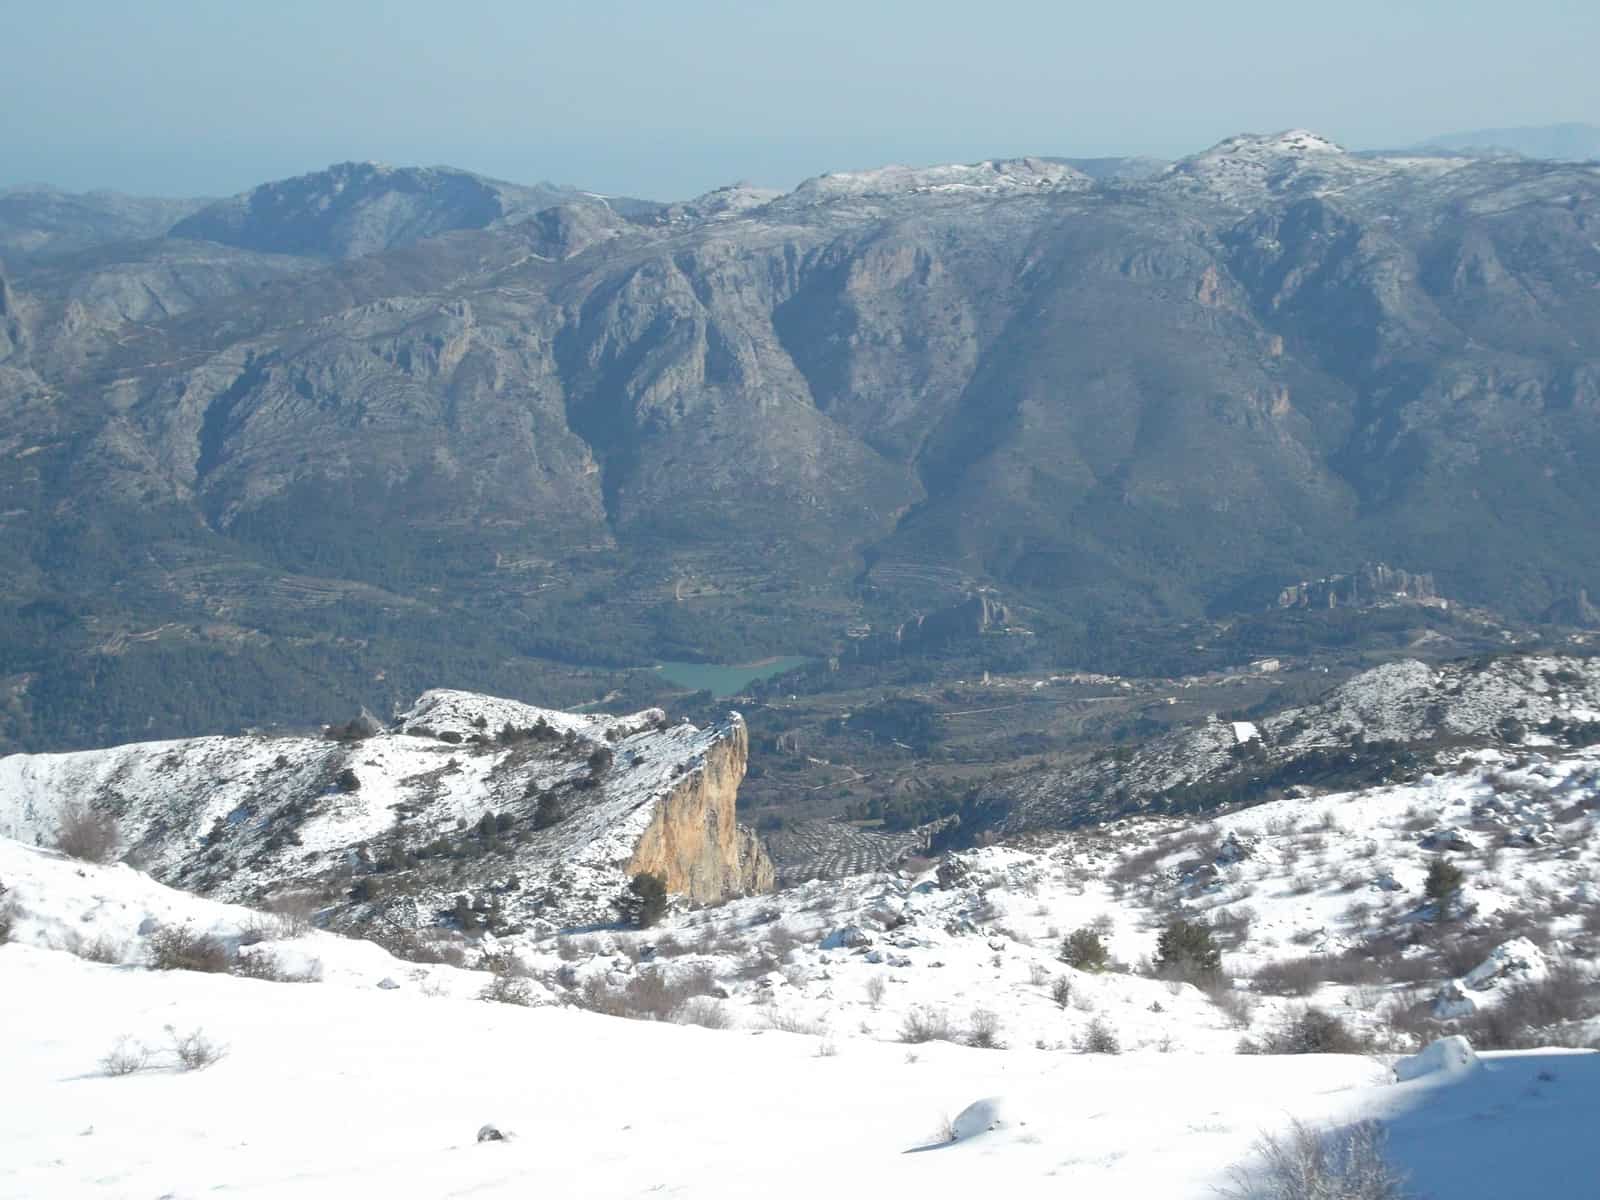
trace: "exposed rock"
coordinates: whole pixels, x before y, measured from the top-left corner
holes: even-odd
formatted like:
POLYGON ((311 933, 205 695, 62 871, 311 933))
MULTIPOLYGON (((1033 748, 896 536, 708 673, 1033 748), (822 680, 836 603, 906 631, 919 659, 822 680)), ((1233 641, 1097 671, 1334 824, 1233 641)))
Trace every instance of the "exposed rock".
POLYGON ((1313 581, 1306 581, 1284 588, 1278 597, 1277 606, 1281 608, 1310 608, 1369 607, 1397 602, 1442 605, 1432 575, 1412 573, 1377 563, 1365 565, 1353 574, 1332 576, 1313 581))
POLYGON ((1419 841, 1421 848, 1432 851, 1459 851, 1464 852, 1476 850, 1478 845, 1471 834, 1457 827, 1445 827, 1426 832, 1420 836, 1419 841))
POLYGON ((821 943, 822 949, 855 949, 868 947, 873 944, 873 937, 858 926, 850 925, 835 930, 828 934, 821 943))
POLYGON ((1535 981, 1548 975, 1548 963, 1542 950, 1527 937, 1519 937, 1497 946, 1484 961, 1462 978, 1461 982, 1464 987, 1476 991, 1484 991, 1511 979, 1535 981))
POLYGON ((964 637, 978 636, 1006 623, 1008 616, 1007 608, 990 592, 979 592, 971 595, 960 602, 911 619, 889 632, 852 639, 849 650, 851 656, 867 661, 879 661, 903 653, 926 651, 964 637))
POLYGON ((382 731, 357 743, 318 738, 204 738, 67 754, 0 758, 0 835, 36 841, 53 835, 61 806, 76 798, 117 816, 126 837, 161 881, 225 899, 252 899, 260 888, 342 888, 350 895, 328 913, 334 927, 455 925, 509 933, 535 922, 548 929, 615 921, 614 901, 637 873, 659 873, 670 892, 700 904, 773 887, 773 865, 755 834, 737 823, 736 802, 749 751, 746 729, 736 713, 719 727, 665 726, 659 709, 622 717, 571 714, 460 691, 429 691, 398 719, 399 732, 382 731), (560 795, 563 815, 542 827, 534 818, 541 794, 560 795), (606 749, 614 751, 613 766, 597 777, 589 760, 606 749), (409 732, 424 727, 442 734, 471 731, 459 744, 409 732))
POLYGON ((735 823, 736 795, 748 763, 748 735, 744 722, 736 717, 703 752, 700 761, 661 798, 624 871, 629 876, 645 873, 661 875, 669 891, 697 903, 715 902, 733 895, 770 891, 774 885, 774 867, 754 832, 735 823))

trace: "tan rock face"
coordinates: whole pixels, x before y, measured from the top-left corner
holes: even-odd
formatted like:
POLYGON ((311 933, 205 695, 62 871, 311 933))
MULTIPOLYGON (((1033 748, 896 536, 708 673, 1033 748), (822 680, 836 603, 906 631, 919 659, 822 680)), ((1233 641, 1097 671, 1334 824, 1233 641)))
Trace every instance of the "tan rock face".
POLYGON ((650 872, 663 877, 668 891, 699 903, 712 903, 735 895, 769 891, 774 887, 774 866, 756 835, 736 822, 736 793, 748 762, 748 733, 742 721, 705 753, 704 767, 683 777, 664 800, 659 803, 625 870, 629 876, 650 872))

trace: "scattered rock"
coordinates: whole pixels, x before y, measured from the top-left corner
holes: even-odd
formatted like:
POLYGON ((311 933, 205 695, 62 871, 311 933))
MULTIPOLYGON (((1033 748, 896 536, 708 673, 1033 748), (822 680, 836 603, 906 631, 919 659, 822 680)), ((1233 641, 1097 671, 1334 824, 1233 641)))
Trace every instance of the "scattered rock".
POLYGON ((1422 848, 1433 851, 1472 851, 1477 849, 1476 843, 1467 832, 1457 827, 1442 827, 1424 833, 1418 841, 1422 848))
POLYGON ((825 950, 862 948, 871 946, 874 940, 866 931, 855 925, 847 925, 833 931, 824 938, 821 944, 821 949, 825 950))
POLYGON ((1513 977, 1529 980, 1543 979, 1548 973, 1548 964, 1543 952, 1527 937, 1519 937, 1504 943, 1494 949, 1484 961, 1462 978, 1461 982, 1464 987, 1478 991, 1488 990, 1513 977))
POLYGON ((509 1135, 492 1124, 483 1124, 477 1132, 476 1139, 478 1143, 504 1141, 509 1140, 509 1135))

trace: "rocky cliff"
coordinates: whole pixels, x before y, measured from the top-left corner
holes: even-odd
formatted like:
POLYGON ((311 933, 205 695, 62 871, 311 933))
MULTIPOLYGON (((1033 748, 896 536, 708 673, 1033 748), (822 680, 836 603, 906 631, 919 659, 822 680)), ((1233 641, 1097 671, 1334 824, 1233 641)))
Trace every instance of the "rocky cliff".
POLYGON ((1341 574, 1291 585, 1280 592, 1277 602, 1279 608, 1312 608, 1367 607, 1397 603, 1412 603, 1442 606, 1446 603, 1437 594, 1432 575, 1393 568, 1381 563, 1368 563, 1352 574, 1341 574))
POLYGON ((626 875, 659 874, 666 882, 668 891, 700 903, 711 903, 732 895, 770 891, 774 885, 774 866, 754 833, 736 822, 736 794, 748 762, 748 735, 743 722, 733 722, 721 738, 705 750, 695 770, 675 782, 659 802, 625 869, 626 875))
POLYGON ((736 714, 714 729, 668 724, 659 709, 622 717, 575 715, 462 692, 428 692, 389 728, 363 739, 361 721, 329 731, 336 736, 204 738, 58 755, 0 757, 0 835, 45 843, 55 836, 65 807, 76 802, 118 818, 128 852, 163 882, 222 899, 251 900, 286 891, 310 891, 320 898, 327 922, 345 927, 463 925, 469 928, 555 930, 617 920, 614 901, 638 872, 660 873, 671 893, 702 904, 773 887, 773 866, 755 835, 737 823, 737 794, 749 753, 744 723, 736 714))

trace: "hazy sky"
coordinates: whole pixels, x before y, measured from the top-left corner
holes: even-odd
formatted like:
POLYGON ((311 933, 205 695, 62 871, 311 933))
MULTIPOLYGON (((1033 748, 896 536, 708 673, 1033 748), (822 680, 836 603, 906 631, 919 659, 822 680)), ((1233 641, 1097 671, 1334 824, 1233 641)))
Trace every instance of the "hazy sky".
POLYGON ((1339 4, 1246 0, 1053 0, 750 0, 582 0, 388 0, 0 0, 0 185, 36 181, 155 194, 223 194, 346 159, 456 165, 519 181, 549 180, 656 198, 685 197, 740 178, 786 187, 813 173, 899 161, 919 163, 1022 154, 1178 156, 1238 131, 1308 126, 1355 147, 1403 144, 1457 129, 1600 119, 1600 3, 1589 0, 1344 0, 1339 4))

